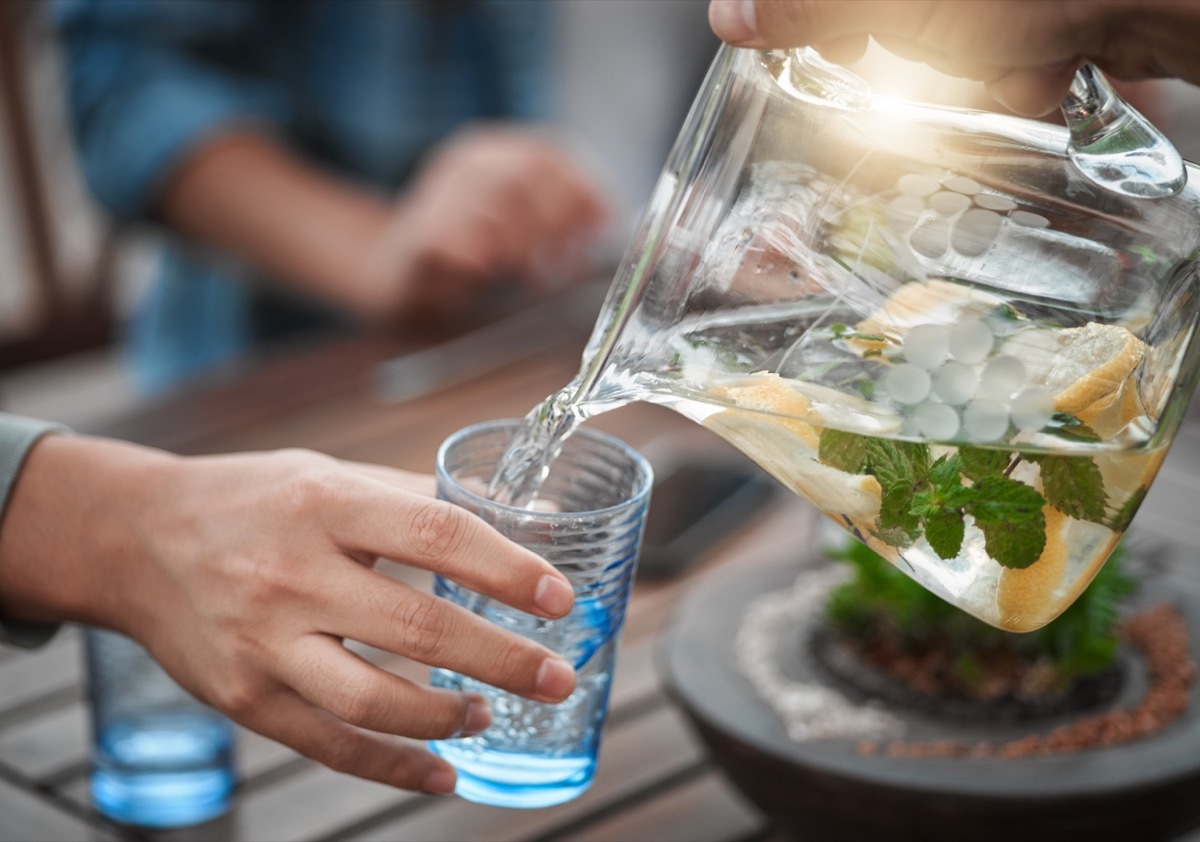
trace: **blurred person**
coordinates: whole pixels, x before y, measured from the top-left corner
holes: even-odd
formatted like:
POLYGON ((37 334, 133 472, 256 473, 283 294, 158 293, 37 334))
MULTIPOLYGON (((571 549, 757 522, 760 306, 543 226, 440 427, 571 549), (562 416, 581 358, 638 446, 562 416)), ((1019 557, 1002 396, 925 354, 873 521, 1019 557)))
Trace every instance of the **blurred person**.
MULTIPOLYGON (((163 389, 274 336, 347 322, 417 325, 470 312, 502 283, 552 286, 573 274, 606 209, 599 192, 578 164, 547 133, 510 122, 538 114, 547 4, 511 2, 260 2, 256 0, 62 0, 53 6, 66 58, 70 105, 86 179, 96 196, 118 219, 151 221, 170 234, 150 298, 133 317, 131 344, 142 385, 163 389)), ((341 645, 349 639, 462 673, 539 701, 561 702, 575 687, 572 666, 550 651, 373 569, 378 558, 434 571, 515 607, 549 618, 565 616, 574 600, 569 584, 548 563, 505 539, 475 517, 433 498, 433 478, 297 451, 185 458, 130 444, 77 435, 45 423, 0 413, 0 641, 38 646, 65 620, 121 631, 143 644, 181 686, 231 719, 342 772, 429 793, 453 791, 455 770, 406 738, 422 740, 477 733, 491 721, 481 696, 433 690, 376 668, 341 645)))
POLYGON ((757 0, 710 0, 709 21, 718 38, 737 46, 772 48, 813 46, 832 62, 851 63, 863 54, 869 37, 901 57, 926 63, 943 73, 982 81, 996 100, 1017 114, 1036 117, 1053 111, 1067 92, 1076 69, 1088 60, 1116 79, 1179 78, 1200 85, 1200 52, 1193 46, 1200 33, 1200 4, 1190 0, 1058 0, 1054 2, 1024 2, 1020 0, 757 0))
POLYGON ((65 58, 69 105, 86 184, 117 221, 151 221, 169 236, 148 296, 134 308, 126 344, 137 380, 148 391, 158 391, 265 342, 311 329, 335 329, 364 324, 412 328, 479 313, 508 284, 544 290, 584 275, 587 250, 607 215, 605 199, 582 165, 547 131, 532 124, 550 109, 551 4, 540 0, 315 0, 306 3, 265 0, 54 0, 53 10, 65 58))

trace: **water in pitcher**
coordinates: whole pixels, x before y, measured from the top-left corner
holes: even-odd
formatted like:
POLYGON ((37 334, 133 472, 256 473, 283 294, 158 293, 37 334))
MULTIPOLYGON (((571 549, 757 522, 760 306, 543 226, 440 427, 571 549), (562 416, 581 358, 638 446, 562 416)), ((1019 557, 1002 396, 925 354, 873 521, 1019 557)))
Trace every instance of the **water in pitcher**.
POLYGON ((896 104, 816 103, 797 110, 792 89, 780 102, 779 61, 742 54, 719 56, 602 311, 578 377, 533 410, 493 480, 492 493, 517 504, 531 500, 562 439, 587 418, 636 400, 668 406, 730 441, 783 483, 929 589, 989 623, 1010 630, 1033 630, 1054 619, 1086 586, 1130 523, 1164 456, 1196 379, 1196 195, 1191 187, 1167 201, 1115 198, 1081 180, 1057 145, 1060 129, 954 115, 949 130, 930 109, 900 112, 896 104), (879 125, 895 129, 880 141, 879 125))
POLYGON ((1073 328, 1045 328, 1008 305, 947 280, 905 286, 890 305, 915 305, 912 328, 898 332, 880 319, 848 326, 835 302, 817 299, 803 309, 736 322, 680 324, 674 335, 655 338, 677 349, 674 365, 655 370, 606 369, 588 397, 571 386, 554 395, 527 416, 525 434, 512 445, 508 474, 498 474, 518 498, 528 499, 557 442, 588 416, 638 399, 668 406, 726 438, 787 486, 928 587, 997 626, 1014 630, 1037 628, 1055 616, 1078 595, 1122 535, 1162 459, 1163 447, 1146 447, 1155 422, 1142 405, 1134 384, 1149 352, 1129 330, 1088 324, 1073 328), (784 371, 747 371, 739 357, 788 357, 784 371), (949 313, 936 292, 958 301, 949 313))

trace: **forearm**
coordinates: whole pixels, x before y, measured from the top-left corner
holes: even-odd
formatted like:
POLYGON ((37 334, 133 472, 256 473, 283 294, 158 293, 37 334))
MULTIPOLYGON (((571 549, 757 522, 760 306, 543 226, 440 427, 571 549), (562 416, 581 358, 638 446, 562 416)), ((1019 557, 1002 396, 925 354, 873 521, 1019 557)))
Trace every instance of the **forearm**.
POLYGON ((135 609, 127 603, 131 583, 147 572, 139 570, 141 532, 138 515, 146 510, 147 498, 156 496, 156 475, 178 458, 164 453, 114 441, 83 437, 51 435, 41 439, 30 452, 12 491, 0 533, 0 615, 10 619, 48 621, 76 621, 116 626, 135 609))
POLYGON ((183 233, 242 258, 267 275, 287 281, 308 292, 362 313, 371 305, 362 277, 362 262, 389 219, 390 205, 384 200, 340 183, 313 168, 272 138, 245 128, 222 132, 203 144, 178 168, 165 187, 160 209, 165 221, 183 233))

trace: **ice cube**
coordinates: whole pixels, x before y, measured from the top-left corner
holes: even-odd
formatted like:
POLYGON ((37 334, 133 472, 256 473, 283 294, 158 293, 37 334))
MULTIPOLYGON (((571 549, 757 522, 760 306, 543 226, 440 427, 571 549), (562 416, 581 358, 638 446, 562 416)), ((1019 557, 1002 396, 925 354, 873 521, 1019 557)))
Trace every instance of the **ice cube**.
POLYGON ((932 374, 932 392, 941 400, 949 404, 963 405, 973 397, 978 387, 979 377, 974 367, 958 361, 951 361, 944 364, 932 374))
POLYGON ((969 364, 981 362, 991 350, 994 342, 994 336, 990 327, 981 319, 969 318, 951 325, 948 329, 949 353, 955 360, 969 364))
POLYGON ((914 327, 905 335, 903 342, 903 351, 907 361, 929 371, 934 370, 945 361, 949 352, 949 340, 947 330, 944 326, 935 324, 922 324, 914 327))
POLYGON ((914 251, 928 258, 936 258, 940 256, 946 251, 949 241, 949 223, 947 219, 938 217, 920 226, 913 231, 910 237, 910 245, 914 251))
POLYGON ((1008 430, 1009 416, 1007 407, 999 401, 992 398, 980 397, 968 404, 963 413, 963 426, 966 436, 974 441, 983 442, 996 441, 1008 430))
POLYGON ((947 191, 940 191, 929 197, 927 201, 930 208, 940 215, 952 216, 968 208, 971 204, 971 200, 966 196, 959 193, 947 191))
POLYGON ((1027 376, 1024 364, 1016 356, 1000 355, 991 360, 984 368, 980 378, 980 390, 984 395, 1005 402, 1026 383, 1027 376))
POLYGON ((958 433, 960 426, 960 420, 957 411, 946 404, 934 403, 925 403, 918 407, 913 416, 917 427, 921 435, 929 439, 941 441, 951 440, 958 433))
POLYGON ((1012 210, 1017 207, 1016 202, 1008 197, 999 194, 987 193, 980 193, 974 197, 974 203, 978 206, 985 209, 1005 213, 1012 210))
POLYGON ((957 176, 952 176, 944 180, 943 184, 946 188, 963 194, 972 195, 979 193, 982 188, 980 184, 969 177, 959 175, 957 176))
POLYGON ((883 384, 887 392, 896 402, 904 404, 917 404, 924 400, 930 394, 931 380, 929 373, 917 366, 910 363, 901 363, 891 368, 883 379, 883 384))
POLYGON ((981 208, 973 208, 963 213, 955 223, 951 242, 955 250, 964 256, 980 256, 990 247, 1000 229, 1003 218, 993 211, 981 208))
POLYGON ((1054 411, 1054 395, 1044 387, 1034 386, 1025 389, 1013 398, 1011 409, 1013 423, 1020 429, 1026 431, 1034 431, 1042 429, 1050 420, 1054 411))

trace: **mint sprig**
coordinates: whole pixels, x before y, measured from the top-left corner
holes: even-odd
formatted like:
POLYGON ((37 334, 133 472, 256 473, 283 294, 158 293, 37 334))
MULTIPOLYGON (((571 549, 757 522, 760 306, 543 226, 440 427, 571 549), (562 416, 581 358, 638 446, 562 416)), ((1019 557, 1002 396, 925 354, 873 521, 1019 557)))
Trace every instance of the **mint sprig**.
POLYGON ((1037 561, 1045 547, 1045 518, 1043 510, 1046 500, 1034 489, 1006 476, 988 476, 978 481, 972 488, 972 499, 965 508, 985 536, 985 545, 989 556, 1002 565, 1011 568, 1024 568, 1037 561))
MULTIPOLYGON (((1010 451, 963 446, 955 453, 932 460, 928 445, 882 439, 826 428, 821 435, 817 454, 823 462, 848 473, 873 475, 879 482, 882 494, 875 534, 883 541, 902 550, 923 536, 940 558, 951 559, 960 554, 965 536, 965 517, 969 514, 984 537, 986 551, 997 563, 1010 568, 1025 568, 1039 560, 1046 544, 1044 507, 1048 504, 1071 517, 1106 524, 1117 530, 1124 529, 1141 499, 1136 495, 1116 512, 1107 516, 1104 480, 1095 462, 1089 457, 1046 454, 1021 454, 1010 451), (1023 458, 1040 463, 1042 492, 1008 476, 1023 458)), ((1095 433, 1068 415, 1055 420, 1076 439, 1085 440, 1095 433)))
POLYGON ((1074 518, 1099 523, 1104 521, 1106 496, 1102 475, 1096 463, 1089 458, 1054 455, 1043 455, 1036 460, 1040 463, 1042 484, 1047 502, 1060 511, 1074 518))
POLYGON ((1004 474, 1011 460, 1011 454, 1005 451, 965 446, 960 448, 958 454, 961 460, 963 474, 973 481, 977 481, 987 476, 1004 474))

